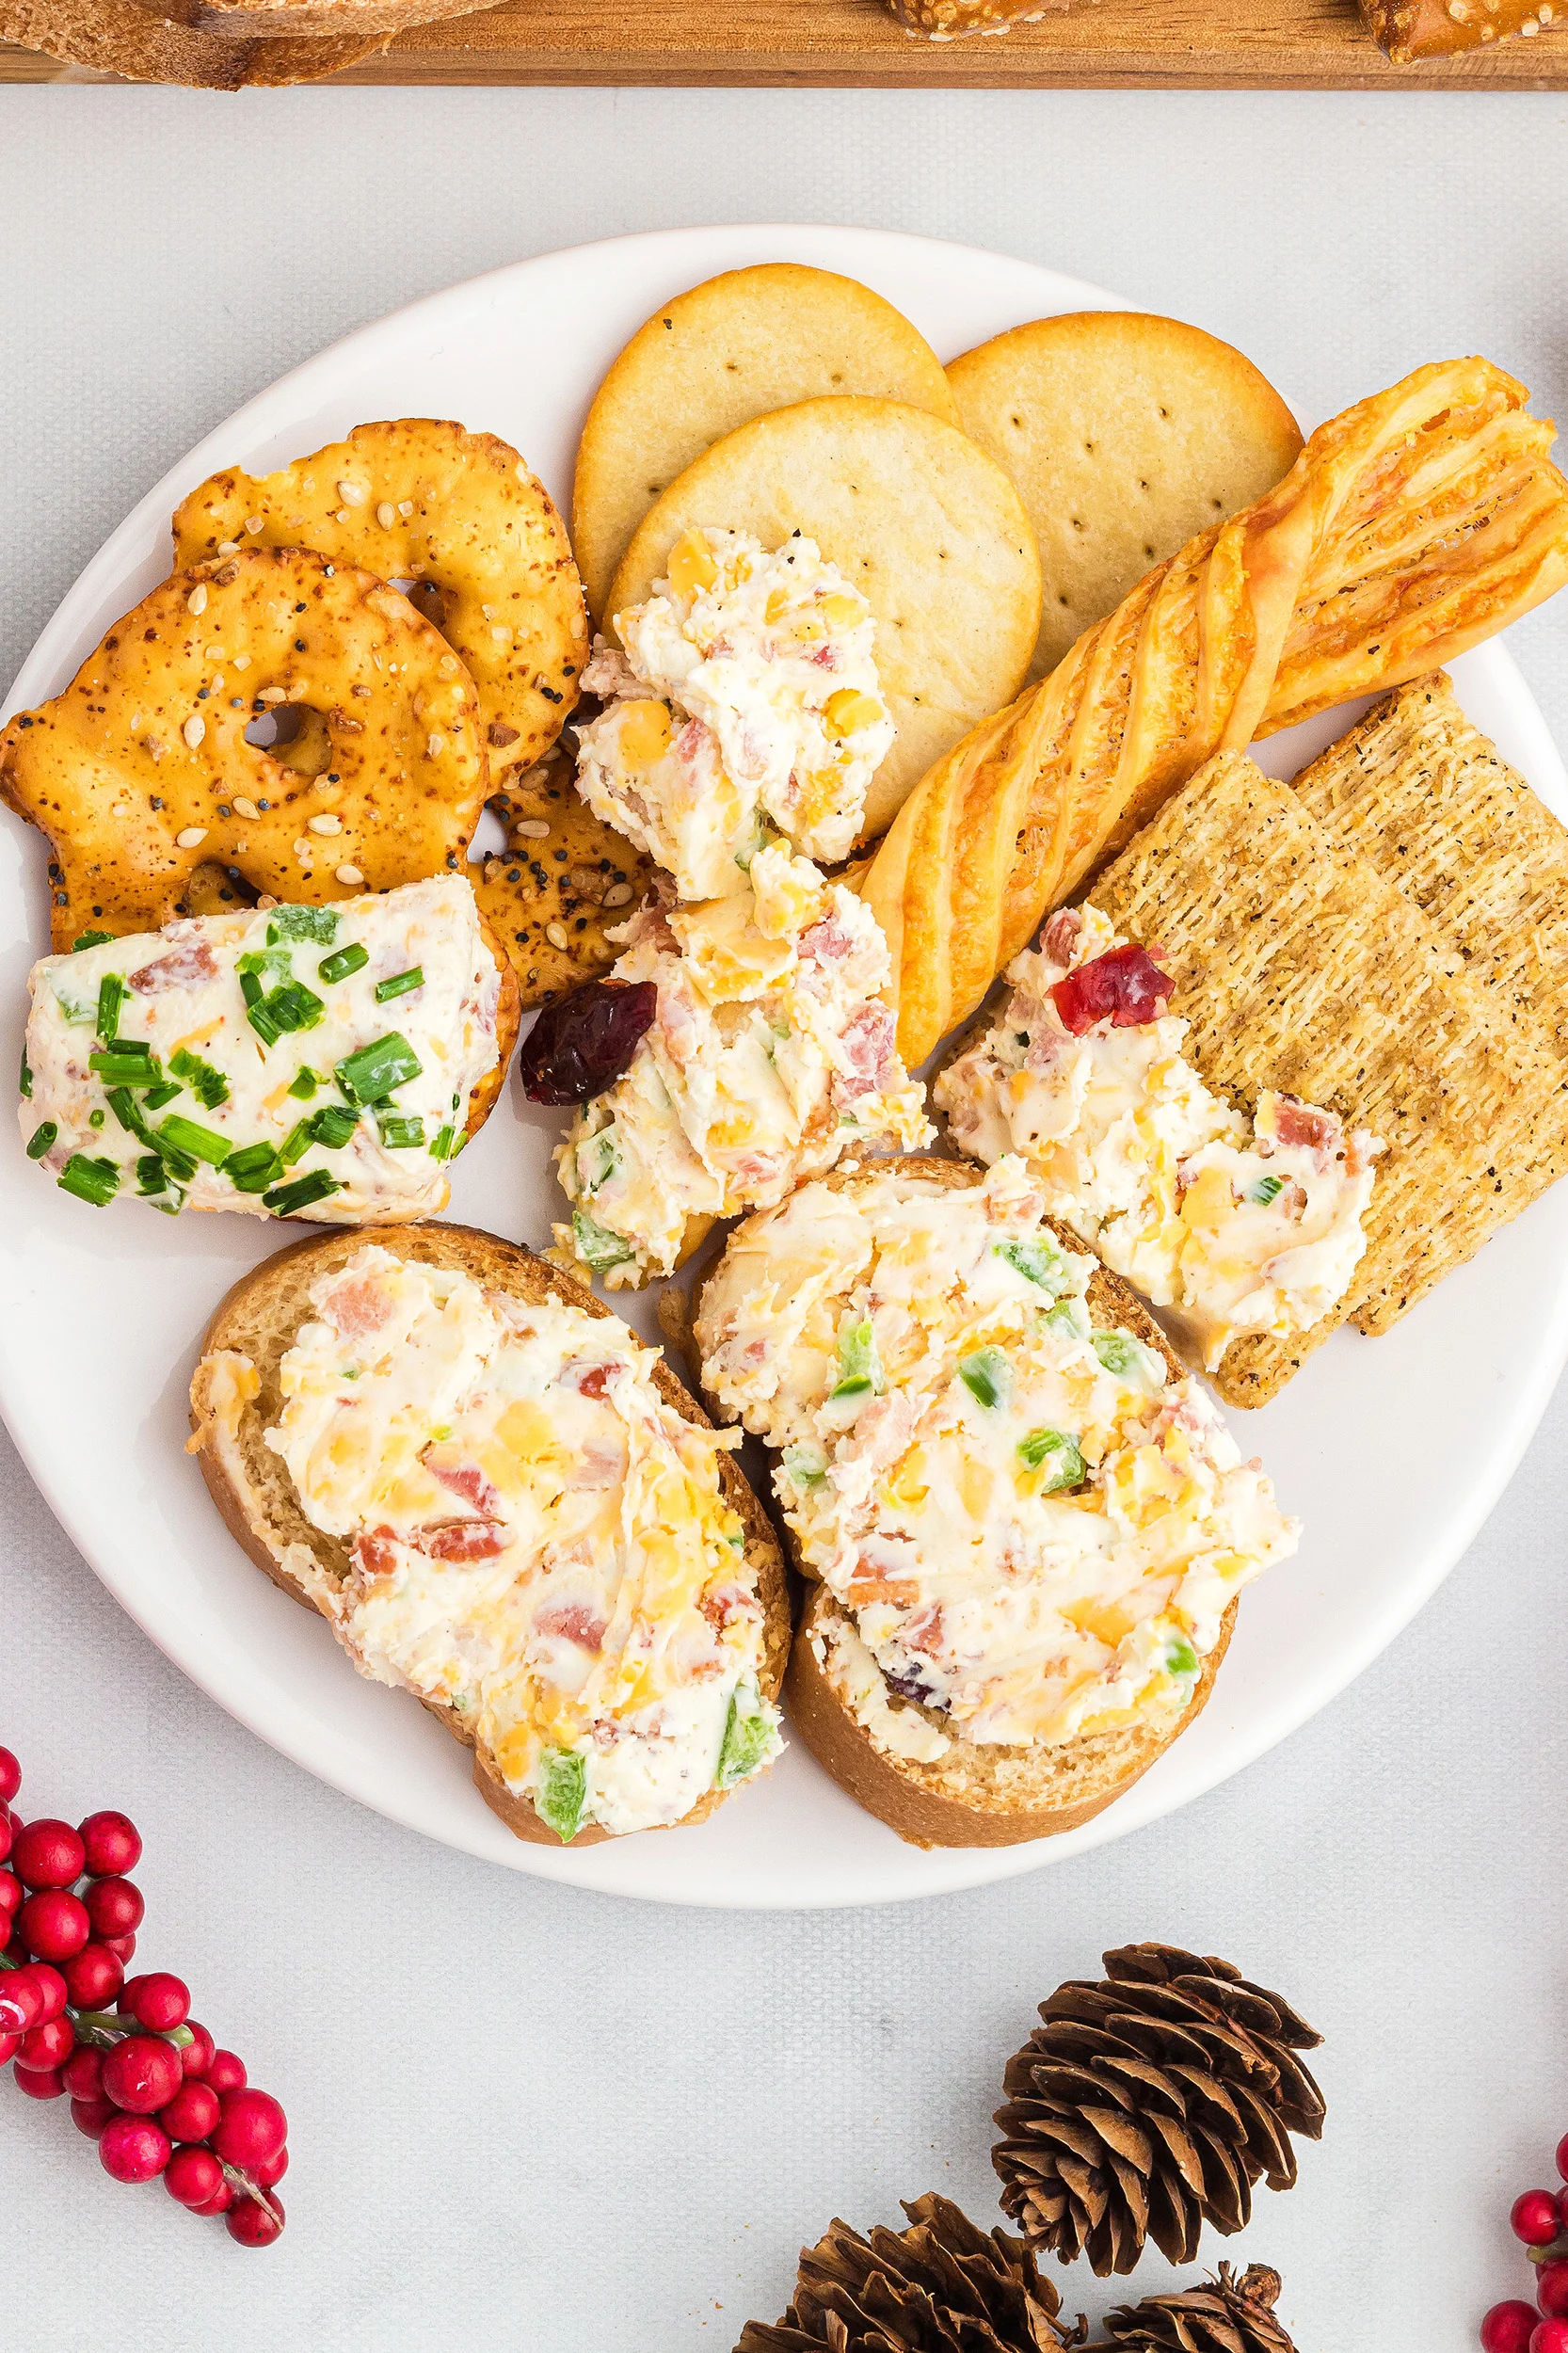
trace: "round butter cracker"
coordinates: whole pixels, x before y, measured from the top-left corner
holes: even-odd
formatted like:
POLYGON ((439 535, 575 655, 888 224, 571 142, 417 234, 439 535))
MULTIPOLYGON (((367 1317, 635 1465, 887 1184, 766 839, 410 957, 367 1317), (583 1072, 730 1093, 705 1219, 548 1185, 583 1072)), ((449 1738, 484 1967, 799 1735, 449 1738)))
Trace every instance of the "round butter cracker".
POLYGON ((1192 539, 1270 491, 1289 470, 1304 445, 1294 418, 1262 374, 1234 347, 1184 322, 1133 312, 1064 313, 1015 328, 954 360, 947 369, 964 430, 1006 469, 1019 488, 1037 538, 1044 575, 1043 615, 1030 678, 1048 676, 1084 630, 1105 618, 1147 572, 1192 539))
POLYGON ((880 686, 899 731, 868 791, 862 839, 881 834, 922 776, 984 716, 1011 700, 1022 685, 1039 628, 1040 569, 1032 531, 1017 491, 1002 470, 957 428, 905 404, 853 395, 814 399, 756 418, 709 449, 670 486, 641 522, 611 585, 609 617, 648 599, 677 539, 691 527, 720 527, 748 532, 775 551, 798 530, 869 600, 876 621, 874 654, 880 686))
POLYGON ((802 264, 772 264, 725 273, 678 296, 649 317, 613 363, 593 402, 582 437, 574 483, 572 536, 591 611, 601 620, 614 576, 636 528, 653 503, 704 450, 754 417, 818 396, 859 394, 904 402, 956 424, 952 395, 936 355, 894 306, 854 280, 802 264))

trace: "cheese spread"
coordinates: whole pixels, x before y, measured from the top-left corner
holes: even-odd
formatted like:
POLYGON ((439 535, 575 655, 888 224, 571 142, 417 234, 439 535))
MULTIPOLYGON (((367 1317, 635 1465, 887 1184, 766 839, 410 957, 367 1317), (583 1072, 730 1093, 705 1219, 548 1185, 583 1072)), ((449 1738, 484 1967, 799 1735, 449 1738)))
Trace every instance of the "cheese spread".
POLYGON ((1166 1012, 1170 984, 1145 953, 1119 937, 1104 916, 1091 906, 1052 917, 1039 952, 1024 952, 1007 969, 1012 991, 993 1027, 937 1077, 933 1092, 957 1146, 986 1163, 1019 1153, 1041 1184, 1047 1213, 1067 1225, 1149 1301, 1171 1311, 1181 1334, 1208 1369, 1216 1369, 1231 1340, 1243 1332, 1286 1336, 1309 1329, 1343 1299, 1366 1246, 1364 1225, 1382 1144, 1364 1128, 1347 1132, 1336 1113, 1266 1088, 1252 1119, 1213 1095, 1180 1052, 1189 1024, 1166 1012))
POLYGON ((737 1229, 701 1295, 696 1329, 705 1385, 728 1413, 777 1450, 774 1487, 810 1573, 823 1580, 848 1621, 820 1643, 824 1671, 877 1746, 927 1762, 955 1742, 1047 1746, 1181 1711, 1191 1700, 1231 1601, 1251 1578, 1295 1549, 1298 1533, 1256 1463, 1245 1464, 1205 1390, 1124 1328, 1096 1328, 1085 1303, 1094 1259, 1064 1248, 1045 1222, 1042 1192, 1020 1159, 1007 1155, 972 1187, 953 1188, 892 1169, 843 1191, 818 1180, 737 1229))
POLYGON ((830 864, 846 858, 860 826, 867 787, 896 733, 876 679, 872 607, 810 540, 797 534, 773 553, 745 533, 692 529, 678 541, 648 601, 615 616, 619 648, 598 640, 582 682, 609 708, 579 728, 581 790, 594 810, 673 874, 680 898, 697 901, 739 892, 753 851, 778 835, 812 859, 830 864))
POLYGON ((281 1417, 265 1440, 286 1466, 309 1521, 347 1546, 348 1575, 340 1581, 297 1546, 292 1558, 361 1673, 451 1710, 511 1791, 526 1799, 565 1841, 588 1823, 620 1833, 680 1821, 707 1792, 752 1776, 779 1750, 778 1709, 760 1693, 765 1625, 740 1520, 722 1496, 718 1465, 728 1438, 685 1419, 661 1398, 649 1375, 654 1356, 620 1323, 555 1300, 527 1305, 454 1270, 406 1260, 369 1245, 312 1289, 312 1311, 280 1362, 281 1417))
POLYGON ((626 943, 613 977, 657 985, 657 1012, 623 1076, 578 1112, 556 1157, 562 1185, 573 1205, 572 1225, 555 1228, 557 1242, 611 1287, 632 1287, 676 1265, 690 1220, 713 1220, 780 1201, 799 1179, 829 1169, 848 1148, 914 1148, 931 1138, 920 1086, 909 1081, 895 1048, 895 1016, 877 995, 889 978, 886 942, 873 916, 847 888, 827 885, 809 862, 775 844, 753 857, 743 893, 693 906, 641 911, 616 936, 626 943))
POLYGON ((34 967, 19 1113, 29 1155, 66 1190, 98 1206, 125 1192, 172 1214, 185 1205, 349 1225, 374 1218, 410 1219, 441 1210, 450 1193, 446 1164, 463 1144, 472 1089, 496 1067, 500 978, 467 880, 442 876, 328 906, 276 905, 172 922, 159 933, 110 938, 34 967))

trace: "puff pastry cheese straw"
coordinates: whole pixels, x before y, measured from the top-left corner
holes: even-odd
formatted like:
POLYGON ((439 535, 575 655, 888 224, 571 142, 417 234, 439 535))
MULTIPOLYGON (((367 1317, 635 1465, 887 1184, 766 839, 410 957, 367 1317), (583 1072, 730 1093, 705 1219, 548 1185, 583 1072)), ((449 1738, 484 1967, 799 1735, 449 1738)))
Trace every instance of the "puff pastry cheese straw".
POLYGON ((1481 358, 1430 364, 1319 428, 1275 490, 1158 566, 1106 619, 1083 634, 1050 676, 976 728, 925 776, 896 819, 860 886, 890 944, 902 1059, 911 1068, 980 1003, 997 972, 1027 943, 1046 912, 1069 895, 1216 752, 1244 746, 1344 700, 1400 683, 1479 643, 1568 582, 1568 485, 1547 457, 1556 428, 1527 414, 1527 389, 1481 358))

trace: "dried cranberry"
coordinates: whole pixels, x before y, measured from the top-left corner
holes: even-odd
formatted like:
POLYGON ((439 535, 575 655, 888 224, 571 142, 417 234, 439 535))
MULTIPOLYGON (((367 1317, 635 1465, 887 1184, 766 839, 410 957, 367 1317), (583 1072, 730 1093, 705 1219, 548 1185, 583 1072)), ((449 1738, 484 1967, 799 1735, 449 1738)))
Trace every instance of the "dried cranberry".
POLYGON ((629 1068, 637 1044, 655 1019, 658 988, 652 981, 626 984, 610 979, 585 982, 541 1013, 519 1054, 523 1091, 530 1100, 555 1106, 581 1104, 608 1087, 629 1068))
POLYGON ((1171 992, 1172 982, 1144 948, 1134 943, 1113 949, 1069 972, 1050 991, 1058 1013, 1068 1032, 1080 1036, 1108 1016, 1113 1026, 1141 1026, 1163 1016, 1171 992))

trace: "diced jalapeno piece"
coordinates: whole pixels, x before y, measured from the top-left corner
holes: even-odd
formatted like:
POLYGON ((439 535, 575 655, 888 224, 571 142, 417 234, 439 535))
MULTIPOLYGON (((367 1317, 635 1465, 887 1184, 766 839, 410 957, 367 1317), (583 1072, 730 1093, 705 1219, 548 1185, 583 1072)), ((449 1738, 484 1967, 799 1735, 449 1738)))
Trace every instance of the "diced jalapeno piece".
POLYGON ((830 1400, 842 1400, 878 1392, 886 1385, 872 1319, 868 1315, 840 1330, 837 1352, 839 1377, 830 1394, 830 1400))
POLYGON ((243 983, 247 977, 258 978, 264 985, 266 978, 292 979, 292 952, 285 947, 270 946, 263 950, 247 952, 236 959, 235 968, 243 983))
POLYGON ((424 980, 422 967, 416 966, 377 984, 374 993, 376 1003, 385 1002, 423 987, 424 980))
POLYGON ((263 1195, 264 1206, 280 1217, 287 1217, 331 1195, 342 1189, 341 1181, 323 1170, 317 1170, 286 1185, 277 1187, 263 1195))
POLYGON ((420 1075, 423 1066, 407 1039, 395 1032, 388 1033, 336 1064, 334 1075, 343 1093, 351 1103, 366 1105, 377 1102, 394 1089, 420 1075))
POLYGON ((821 1486, 826 1480, 827 1457, 819 1446, 807 1442, 802 1442, 784 1448, 780 1465, 783 1474, 793 1485, 809 1490, 821 1486))
POLYGON ((1041 1428, 1027 1434, 1018 1444, 1016 1452, 1029 1471, 1047 1470, 1048 1476, 1039 1492, 1048 1495, 1081 1484, 1087 1468, 1076 1439, 1071 1433, 1052 1428, 1041 1428))
POLYGON ((596 1273, 630 1261, 635 1256, 632 1247, 622 1236, 601 1225, 580 1209, 575 1209, 572 1219, 574 1241, 578 1257, 596 1273))
POLYGON ((556 1749, 545 1751, 540 1759, 537 1788, 534 1801, 536 1813, 565 1844, 571 1840, 581 1826, 587 1807, 586 1759, 576 1752, 556 1749))
POLYGON ((978 1403, 988 1410, 997 1410, 1012 1396, 1013 1369, 1004 1350, 993 1345, 972 1351, 959 1360, 957 1369, 961 1380, 978 1403))
POLYGON ((112 1199, 120 1184, 120 1171, 115 1162, 105 1158, 90 1158, 74 1152, 57 1180, 59 1187, 94 1206, 106 1206, 112 1199))
POLYGON ((58 1132, 57 1123, 46 1120, 36 1128, 26 1146, 27 1157, 34 1161, 41 1159, 56 1141, 58 1132))
POLYGON ((63 1019, 68 1026, 84 1027, 91 1025, 95 1018, 95 1003, 90 1000, 85 1001, 78 1000, 63 989, 56 983, 51 982, 51 989, 63 1019))
POLYGON ((1149 1386, 1158 1385, 1150 1352, 1133 1337, 1122 1331, 1096 1333, 1093 1341, 1094 1353, 1103 1368, 1116 1377, 1131 1384, 1149 1386))
POLYGON ((1268 1207, 1284 1189, 1284 1179, 1272 1174, 1260 1177, 1247 1191, 1244 1197, 1252 1205, 1268 1207))
POLYGON ((158 1143, 168 1143, 178 1153, 216 1167, 222 1166, 232 1148, 230 1139, 180 1114, 170 1114, 154 1133, 158 1143))
POLYGON ((205 1108, 215 1109, 230 1098, 230 1088, 224 1074, 200 1057, 183 1048, 171 1056, 169 1065, 171 1073, 185 1082, 205 1108))
POLYGON ((346 979, 368 964, 369 958, 368 951, 360 943, 351 942, 322 960, 318 969, 318 977, 324 984, 334 984, 346 979))
POLYGON ((1056 1297, 1073 1288, 1073 1268, 1067 1255, 1048 1238, 1017 1238, 1000 1241, 993 1245, 995 1253, 1025 1278, 1056 1297))
POLYGON ((339 920, 338 913, 332 908, 285 904, 272 910, 269 917, 267 935, 269 940, 310 940, 329 946, 335 937, 339 920))
POLYGON ((583 1181, 590 1192, 599 1190, 616 1171, 619 1164, 619 1156, 610 1129, 604 1129, 592 1136, 580 1150, 578 1163, 583 1181))
POLYGON ((1195 1649, 1189 1640, 1179 1635, 1173 1638, 1168 1646, 1162 1662, 1167 1672, 1174 1677, 1184 1680, 1195 1677, 1199 1671, 1200 1664, 1195 1649))
POLYGON ((1062 1338, 1081 1341, 1089 1340, 1091 1326, 1086 1302, 1080 1295, 1074 1294, 1062 1300, 1048 1311, 1044 1320, 1046 1329, 1062 1338))
POLYGON ((756 1771, 776 1745, 775 1727, 762 1707, 760 1688, 750 1680, 738 1686, 730 1700, 714 1778, 715 1787, 726 1790, 756 1771))
POLYGON ((341 1106, 329 1105, 323 1107, 312 1115, 309 1123, 310 1133, 313 1141, 328 1149, 338 1149, 346 1144, 359 1125, 359 1113, 341 1106))
POLYGON ((268 1143, 256 1143, 232 1151, 224 1161, 224 1172, 236 1190, 248 1194, 263 1193, 283 1174, 283 1164, 280 1155, 268 1143))

